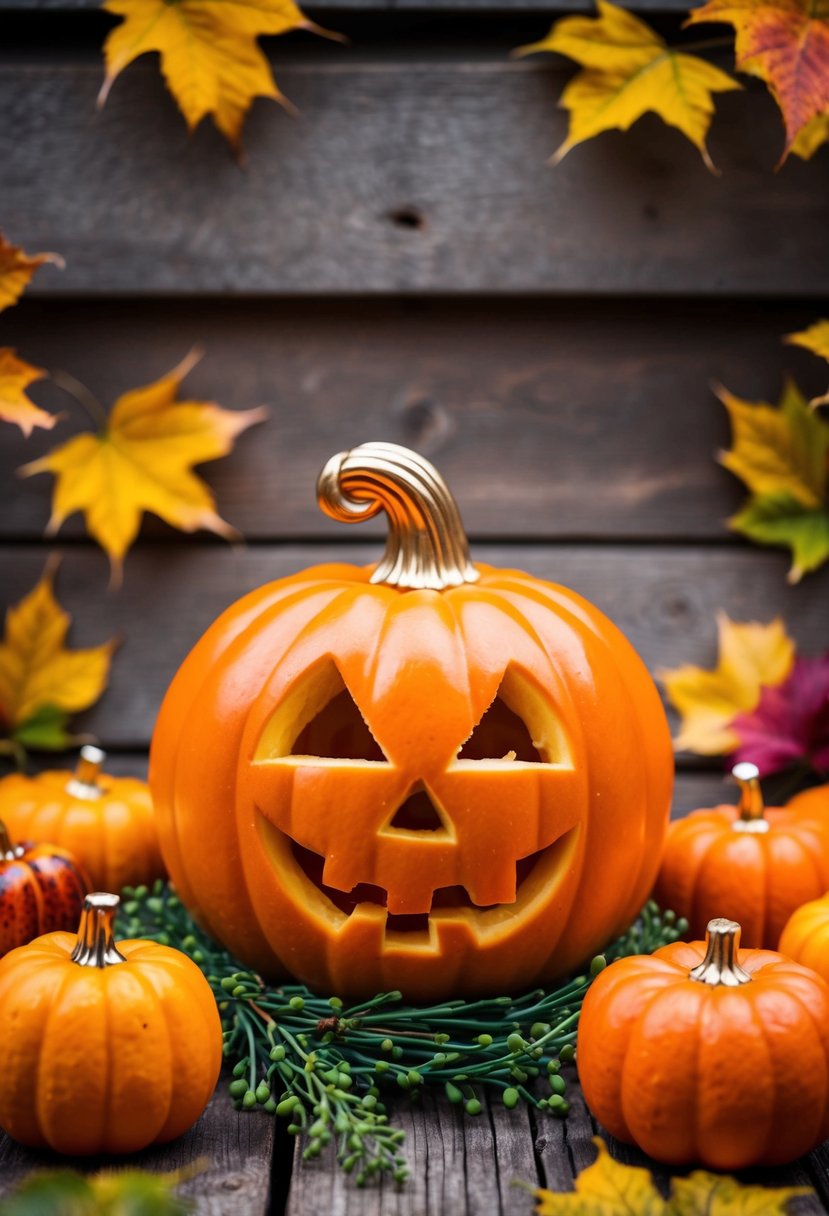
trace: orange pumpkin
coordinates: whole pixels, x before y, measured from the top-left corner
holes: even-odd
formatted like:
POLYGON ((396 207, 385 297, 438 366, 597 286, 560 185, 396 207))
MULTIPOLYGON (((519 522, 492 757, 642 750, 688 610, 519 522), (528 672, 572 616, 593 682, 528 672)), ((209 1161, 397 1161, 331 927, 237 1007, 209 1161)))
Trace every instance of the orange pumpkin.
POLYGON ((829 817, 816 814, 809 803, 781 808, 764 808, 756 766, 747 762, 736 765, 732 774, 741 788, 738 807, 724 805, 696 811, 670 825, 661 866, 654 891, 655 900, 688 920, 690 936, 702 936, 707 922, 719 910, 742 924, 744 940, 748 946, 776 948, 786 921, 795 908, 829 889, 829 817))
POLYGON ((420 457, 395 445, 369 444, 332 458, 320 476, 321 505, 336 518, 355 521, 386 510, 391 526, 385 558, 377 567, 325 564, 263 587, 227 609, 191 652, 168 691, 153 736, 150 775, 164 857, 177 889, 191 910, 234 954, 271 978, 291 973, 316 988, 356 996, 399 987, 411 998, 511 990, 564 973, 602 946, 634 918, 653 881, 666 825, 673 767, 666 721, 652 681, 630 644, 598 610, 575 593, 516 571, 471 565, 457 507, 435 469, 420 457))
POLYGON ((709 923, 706 943, 674 943, 650 955, 625 958, 610 965, 590 987, 581 1012, 577 1048, 578 1073, 586 1101, 595 1118, 616 1138, 635 1144, 657 1161, 680 1166, 698 1163, 721 1171, 785 1163, 812 1149, 829 1135, 829 986, 816 973, 770 950, 739 950, 739 924, 718 918, 709 923))
POLYGON ((811 968, 829 982, 829 894, 800 906, 792 915, 783 930, 780 940, 780 951, 803 965, 811 968))
POLYGON ((829 784, 823 784, 801 792, 790 799, 788 805, 791 810, 795 810, 799 813, 806 812, 811 816, 824 818, 829 822, 829 784))
POLYGON ((0 815, 16 835, 36 841, 49 841, 70 850, 81 861, 97 888, 114 890, 152 882, 165 874, 159 847, 149 789, 146 783, 131 777, 115 777, 101 771, 106 759, 105 753, 97 747, 86 746, 81 749, 80 760, 74 775, 61 771, 47 771, 31 778, 16 773, 0 780, 0 815))
POLYGON ((148 941, 113 941, 113 924, 119 897, 97 892, 87 897, 78 934, 51 933, 13 951, 0 961, 0 1041, 3 1045, 3 1066, 0 1070, 0 1127, 22 1144, 74 1156, 130 1152, 180 1136, 200 1116, 216 1086, 222 1058, 222 1030, 217 1008, 207 981, 194 963, 178 951, 148 941))
POLYGON ((89 879, 75 858, 68 851, 49 845, 13 844, 4 823, 0 819, 0 956, 44 933, 74 927, 77 923, 85 896, 90 889, 89 879))

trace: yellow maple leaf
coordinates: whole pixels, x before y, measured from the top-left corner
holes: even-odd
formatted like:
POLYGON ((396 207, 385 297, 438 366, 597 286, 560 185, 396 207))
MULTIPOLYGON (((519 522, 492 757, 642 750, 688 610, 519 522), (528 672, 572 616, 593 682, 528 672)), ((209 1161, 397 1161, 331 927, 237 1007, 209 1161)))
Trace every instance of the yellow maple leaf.
MULTIPOLYGON (((784 337, 785 343, 802 347, 819 357, 829 362, 829 320, 822 319, 816 322, 804 330, 789 334, 784 337)), ((829 390, 826 393, 811 399, 810 404, 813 407, 829 403, 829 390)), ((827 136, 829 136, 829 118, 827 118, 827 136)))
POLYGON ((34 427, 51 429, 58 420, 58 416, 51 414, 35 405, 28 397, 25 390, 32 383, 45 377, 47 373, 20 360, 11 348, 0 348, 0 419, 18 425, 25 436, 29 437, 34 427))
POLYGON ((829 141, 829 112, 818 116, 809 121, 800 130, 789 149, 790 153, 797 156, 803 160, 809 160, 823 144, 829 141))
POLYGON ((556 51, 578 62, 584 70, 578 73, 563 91, 560 105, 571 112, 567 138, 551 158, 558 164, 572 147, 609 129, 626 130, 646 112, 655 112, 664 122, 679 129, 700 152, 708 169, 715 170, 705 143, 714 109, 713 94, 742 87, 723 71, 698 57, 670 49, 662 38, 637 16, 605 0, 597 0, 598 17, 571 16, 556 22, 545 39, 517 50, 518 55, 556 51))
POLYGON ((70 741, 65 731, 67 715, 87 708, 97 701, 106 686, 114 642, 87 649, 69 650, 64 645, 72 619, 56 600, 53 588, 54 564, 50 563, 37 585, 15 606, 9 608, 6 616, 5 635, 0 645, 0 716, 12 738, 35 746, 58 747, 67 745, 70 741))
POLYGON ((728 411, 732 429, 732 448, 719 454, 720 463, 741 479, 753 494, 760 495, 787 492, 805 507, 819 507, 823 503, 827 479, 827 454, 829 450, 829 428, 809 410, 807 402, 794 383, 790 381, 786 384, 778 409, 766 403, 752 403, 741 400, 719 385, 715 390, 728 411))
POLYGON ((175 400, 182 380, 200 356, 194 352, 169 374, 154 383, 125 393, 117 400, 102 432, 78 434, 44 457, 22 467, 21 476, 51 471, 56 477, 48 534, 54 534, 72 512, 83 511, 89 532, 109 554, 115 583, 120 580, 122 560, 137 534, 144 510, 153 512, 175 528, 189 532, 204 528, 230 539, 238 533, 217 514, 210 488, 192 471, 192 466, 227 455, 239 433, 267 417, 263 408, 231 412, 209 402, 175 400))
POLYGON ((103 8, 125 20, 108 34, 104 47, 106 74, 99 96, 99 105, 103 105, 114 82, 121 71, 143 53, 159 52, 162 74, 192 131, 208 113, 238 156, 244 118, 255 97, 265 96, 289 105, 277 87, 268 62, 257 43, 258 35, 279 35, 298 28, 337 38, 308 20, 293 0, 150 0, 105 0, 103 8))
POLYGON ((718 661, 715 669, 709 670, 693 665, 686 665, 658 672, 670 702, 681 718, 681 729, 674 742, 677 750, 686 750, 705 755, 718 755, 733 751, 740 741, 729 725, 739 713, 752 711, 760 700, 761 688, 780 684, 791 671, 795 655, 795 644, 787 634, 782 620, 776 619, 766 625, 755 622, 738 624, 721 612, 717 617, 718 635, 718 661))
POLYGON ((736 32, 735 61, 737 68, 764 81, 778 104, 784 120, 786 139, 783 160, 787 156, 800 133, 815 119, 829 111, 829 10, 815 0, 710 0, 691 11, 686 24, 721 22, 732 25, 736 32))
POLYGON ((610 1155, 601 1137, 592 1137, 599 1151, 596 1161, 581 1171, 574 1181, 575 1190, 569 1193, 553 1192, 543 1188, 531 1188, 536 1199, 538 1216, 557 1216, 563 1214, 601 1213, 605 1216, 667 1216, 668 1210, 667 1203, 658 1191, 648 1170, 617 1163, 610 1155))
POLYGON ((742 1183, 733 1177, 704 1171, 695 1171, 684 1178, 672 1178, 669 1205, 670 1216, 789 1216, 789 1201, 800 1196, 815 1195, 811 1187, 796 1187, 774 1188, 742 1183))
POLYGON ((59 255, 52 253, 27 254, 20 248, 13 245, 0 232, 0 312, 16 303, 37 269, 48 262, 62 269, 65 263, 59 255))
POLYGON ((670 1195, 667 1200, 661 1195, 647 1169, 614 1161, 600 1137, 593 1137, 593 1143, 599 1148, 596 1161, 581 1171, 575 1180, 573 1192, 553 1192, 543 1188, 527 1187, 535 1197, 537 1216, 673 1216, 786 1216, 789 1199, 815 1193, 808 1187, 774 1188, 743 1184, 733 1177, 697 1170, 685 1178, 672 1178, 670 1195))

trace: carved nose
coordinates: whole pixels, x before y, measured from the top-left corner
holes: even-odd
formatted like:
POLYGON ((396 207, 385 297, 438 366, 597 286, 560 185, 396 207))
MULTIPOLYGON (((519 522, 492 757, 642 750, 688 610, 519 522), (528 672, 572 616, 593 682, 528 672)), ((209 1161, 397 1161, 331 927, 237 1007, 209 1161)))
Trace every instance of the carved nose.
POLYGON ((446 829, 439 812, 421 784, 415 786, 401 805, 388 825, 390 829, 432 832, 446 829))

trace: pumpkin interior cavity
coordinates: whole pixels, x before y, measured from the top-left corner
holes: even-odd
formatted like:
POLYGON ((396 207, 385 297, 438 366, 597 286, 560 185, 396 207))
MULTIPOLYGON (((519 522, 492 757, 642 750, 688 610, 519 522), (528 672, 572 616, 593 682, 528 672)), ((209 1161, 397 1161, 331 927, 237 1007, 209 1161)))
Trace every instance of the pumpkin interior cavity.
POLYGON ((332 659, 326 658, 319 663, 287 693, 265 728, 257 746, 257 759, 297 756, 384 762, 385 757, 347 688, 340 673, 332 659))
POLYGON ((446 832, 446 826, 439 810, 426 792, 422 783, 417 783, 403 803, 399 807, 384 831, 388 829, 410 831, 446 832))
POLYGON ((543 760, 531 737, 528 727, 518 714, 511 710, 501 696, 497 696, 459 752, 458 759, 465 760, 507 759, 537 763, 543 760))
MULTIPOLYGON (((387 907, 387 893, 382 887, 366 883, 357 884, 350 892, 344 892, 325 884, 322 877, 325 861, 323 857, 291 839, 290 846, 293 857, 302 872, 325 897, 344 915, 350 916, 360 904, 372 904, 382 908, 387 907)), ((410 914, 386 914, 386 931, 397 933, 428 932, 430 915, 434 912, 467 909, 480 914, 495 910, 499 905, 476 905, 463 886, 456 885, 435 889, 430 913, 410 914)), ((516 862, 516 901, 520 896, 521 890, 541 862, 550 855, 561 851, 566 840, 567 836, 516 862)))
POLYGON ((381 761, 385 759, 381 749, 374 739, 350 694, 344 687, 339 691, 301 731, 292 745, 291 754, 298 755, 361 760, 381 761))
POLYGON ((459 751, 455 762, 506 760, 530 763, 570 764, 570 747, 563 727, 550 702, 549 692, 534 683, 511 663, 507 668, 492 702, 459 751))

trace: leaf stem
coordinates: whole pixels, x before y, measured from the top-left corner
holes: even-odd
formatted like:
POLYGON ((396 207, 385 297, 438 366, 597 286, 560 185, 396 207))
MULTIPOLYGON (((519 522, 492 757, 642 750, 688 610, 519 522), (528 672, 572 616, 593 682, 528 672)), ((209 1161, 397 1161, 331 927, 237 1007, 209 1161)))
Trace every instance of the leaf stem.
POLYGON ((102 431, 106 431, 108 424, 107 414, 100 403, 94 396, 87 387, 70 374, 62 370, 58 370, 52 373, 52 381, 83 408, 95 426, 102 431))

